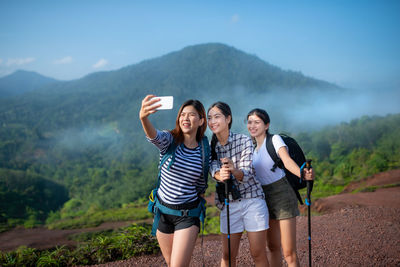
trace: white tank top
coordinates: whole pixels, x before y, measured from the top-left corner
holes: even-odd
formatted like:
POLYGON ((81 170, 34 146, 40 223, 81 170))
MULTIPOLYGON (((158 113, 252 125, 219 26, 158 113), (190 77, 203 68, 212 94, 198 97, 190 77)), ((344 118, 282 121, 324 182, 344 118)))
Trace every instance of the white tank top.
MULTIPOLYGON (((277 167, 273 173, 270 169, 273 167, 274 163, 268 152, 266 148, 266 137, 263 143, 259 149, 255 149, 253 157, 253 165, 256 173, 256 177, 261 184, 264 185, 270 184, 279 180, 285 176, 285 171, 277 167)), ((282 138, 278 135, 273 135, 272 140, 273 145, 278 157, 279 157, 278 151, 282 147, 287 147, 282 138)))

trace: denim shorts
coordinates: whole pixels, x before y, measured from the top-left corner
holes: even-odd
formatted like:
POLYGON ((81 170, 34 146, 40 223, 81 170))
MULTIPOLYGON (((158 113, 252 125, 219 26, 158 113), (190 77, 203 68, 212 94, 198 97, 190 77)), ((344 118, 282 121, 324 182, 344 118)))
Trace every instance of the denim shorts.
MULTIPOLYGON (((230 231, 231 234, 236 233, 241 233, 245 230, 248 232, 256 232, 268 229, 269 227, 269 221, 268 210, 266 206, 265 200, 261 198, 252 198, 248 199, 241 199, 229 202, 229 209, 230 231)), ((225 234, 227 234, 227 211, 226 204, 220 214, 220 231, 225 234)))
POLYGON ((298 216, 300 214, 299 212, 296 194, 285 177, 284 177, 279 180, 273 183, 266 185, 262 186, 265 195, 265 199, 269 211, 270 219, 280 220, 287 219, 298 216))

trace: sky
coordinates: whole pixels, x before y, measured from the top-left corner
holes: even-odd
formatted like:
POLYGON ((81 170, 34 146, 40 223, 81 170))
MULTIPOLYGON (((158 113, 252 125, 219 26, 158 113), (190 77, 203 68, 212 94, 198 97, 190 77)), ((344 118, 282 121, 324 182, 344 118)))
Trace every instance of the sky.
POLYGON ((6 76, 19 69, 38 72, 43 75, 61 80, 77 79, 94 72, 115 70, 148 59, 155 58, 191 45, 215 42, 227 44, 286 70, 299 71, 308 76, 351 88, 361 88, 400 87, 400 1, 376 0, 289 1, 285 0, 267 1, 214 1, 205 0, 199 1, 164 1, 80 0, 59 1, 49 0, 0 0, 0 77, 6 76))

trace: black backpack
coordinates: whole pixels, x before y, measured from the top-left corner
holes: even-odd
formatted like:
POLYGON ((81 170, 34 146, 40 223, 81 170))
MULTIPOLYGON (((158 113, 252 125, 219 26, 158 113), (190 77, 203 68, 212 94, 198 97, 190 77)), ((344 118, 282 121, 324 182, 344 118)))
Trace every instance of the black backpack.
MULTIPOLYGON (((306 179, 301 179, 289 171, 285 168, 282 160, 278 157, 273 145, 272 140, 272 135, 268 133, 266 143, 266 148, 269 154, 274 162, 274 165, 271 171, 275 172, 276 166, 284 170, 287 179, 290 184, 294 190, 299 201, 302 206, 303 204, 302 199, 298 190, 306 187, 306 179)), ((299 167, 305 166, 306 159, 304 154, 302 150, 296 141, 296 140, 289 136, 283 133, 279 134, 288 148, 290 157, 296 162, 299 167)))

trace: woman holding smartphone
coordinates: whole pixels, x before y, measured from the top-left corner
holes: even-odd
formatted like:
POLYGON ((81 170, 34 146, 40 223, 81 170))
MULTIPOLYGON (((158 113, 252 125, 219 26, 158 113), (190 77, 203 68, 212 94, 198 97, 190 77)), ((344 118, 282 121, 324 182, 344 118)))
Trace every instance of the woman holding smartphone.
POLYGON ((232 178, 232 185, 240 192, 240 198, 235 194, 229 194, 229 215, 227 213, 227 208, 222 199, 219 198, 217 193, 215 200, 218 208, 221 209, 220 218, 220 229, 222 233, 223 254, 221 262, 221 266, 228 266, 229 261, 231 260, 232 266, 236 266, 236 258, 238 254, 241 236, 244 230, 246 230, 250 246, 250 251, 256 266, 269 266, 267 258, 265 245, 266 241, 266 232, 268 228, 268 213, 261 185, 254 176, 254 171, 252 166, 253 148, 252 141, 248 136, 231 132, 230 130, 232 123, 232 115, 230 107, 226 103, 220 102, 215 102, 208 110, 208 125, 213 134, 211 145, 212 162, 210 168, 210 172, 215 179, 220 182, 226 182, 232 178), (229 251, 228 240, 228 235, 227 216, 229 216, 230 223, 230 234, 229 238, 231 251, 229 251), (229 259, 229 254, 231 254, 231 259, 229 259))
MULTIPOLYGON (((204 159, 204 153, 202 153, 202 140, 207 126, 205 110, 201 102, 197 100, 187 100, 180 108, 176 120, 176 124, 174 129, 170 131, 158 131, 149 120, 150 115, 157 112, 161 105, 157 102, 161 100, 153 95, 148 95, 143 99, 139 116, 145 133, 148 140, 156 146, 160 151, 160 160, 167 153, 168 149, 173 142, 177 146, 172 159, 167 160, 160 168, 160 184, 158 188, 156 197, 159 204, 168 209, 180 211, 186 211, 194 209, 199 206, 201 196, 207 187, 207 177, 203 177, 203 165, 205 161, 209 162, 210 158, 204 159), (173 164, 170 164, 173 159, 173 164)), ((168 266, 189 266, 191 258, 199 231, 200 225, 200 218, 186 215, 179 216, 161 213, 156 234, 163 256, 168 266)))
MULTIPOLYGON (((256 177, 261 183, 264 191, 269 213, 269 223, 270 227, 267 233, 268 251, 268 257, 269 261, 272 266, 281 266, 282 262, 281 247, 282 249, 284 258, 289 266, 300 266, 296 250, 296 217, 299 213, 296 194, 285 177, 285 173, 283 169, 277 168, 271 172, 274 163, 266 148, 266 141, 270 124, 270 118, 266 111, 261 109, 252 109, 247 116, 247 127, 251 136, 256 142, 256 146, 253 158, 253 164, 256 173, 256 177)), ((279 135, 272 135, 272 142, 278 157, 282 159, 285 168, 300 178, 300 167, 293 161, 288 152, 288 148, 282 139, 279 135)), ((308 170, 304 169, 304 178, 312 181, 314 174, 312 169, 308 170)))

